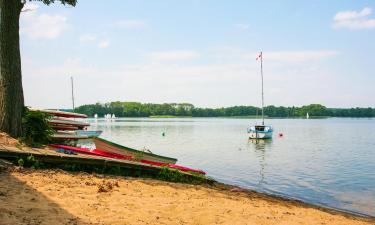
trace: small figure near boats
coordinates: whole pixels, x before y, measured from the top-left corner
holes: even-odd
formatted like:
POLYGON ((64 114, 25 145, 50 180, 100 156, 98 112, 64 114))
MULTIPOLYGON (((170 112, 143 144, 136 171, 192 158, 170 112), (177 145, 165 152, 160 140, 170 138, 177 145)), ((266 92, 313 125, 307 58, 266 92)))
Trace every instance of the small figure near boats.
POLYGON ((247 131, 250 139, 267 139, 272 138, 273 130, 272 126, 266 125, 264 123, 264 101, 263 82, 263 66, 262 64, 263 60, 263 56, 261 51, 260 53, 256 59, 257 60, 261 59, 260 60, 261 64, 261 70, 262 90, 262 124, 260 125, 255 125, 250 127, 247 131))

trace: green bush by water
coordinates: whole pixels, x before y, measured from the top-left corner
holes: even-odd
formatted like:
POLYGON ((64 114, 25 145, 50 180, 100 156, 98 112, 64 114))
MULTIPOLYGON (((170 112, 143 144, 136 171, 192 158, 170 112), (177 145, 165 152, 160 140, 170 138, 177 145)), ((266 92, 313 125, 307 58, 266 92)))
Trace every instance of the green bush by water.
POLYGON ((24 115, 22 119, 23 132, 22 141, 26 143, 28 145, 32 147, 40 147, 50 142, 51 136, 53 134, 53 130, 52 128, 48 123, 47 119, 51 116, 47 114, 42 112, 36 111, 31 111, 27 109, 26 108, 24 115))

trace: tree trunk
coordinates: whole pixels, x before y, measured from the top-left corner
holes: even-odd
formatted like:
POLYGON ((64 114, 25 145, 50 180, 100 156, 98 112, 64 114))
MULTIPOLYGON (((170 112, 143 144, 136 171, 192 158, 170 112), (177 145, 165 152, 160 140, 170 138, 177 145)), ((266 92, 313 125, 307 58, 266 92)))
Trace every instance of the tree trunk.
POLYGON ((23 6, 20 0, 0 0, 0 130, 6 132, 14 137, 19 137, 22 133, 22 116, 24 108, 24 102, 21 72, 21 64, 19 40, 19 21, 21 10, 23 6))

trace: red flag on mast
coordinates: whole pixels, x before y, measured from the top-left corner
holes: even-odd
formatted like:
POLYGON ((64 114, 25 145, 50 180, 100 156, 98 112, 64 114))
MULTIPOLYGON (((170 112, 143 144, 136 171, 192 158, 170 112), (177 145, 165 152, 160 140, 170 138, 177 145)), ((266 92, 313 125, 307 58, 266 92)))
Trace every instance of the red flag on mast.
POLYGON ((260 53, 256 58, 257 61, 259 59, 262 58, 262 52, 260 52, 260 53))

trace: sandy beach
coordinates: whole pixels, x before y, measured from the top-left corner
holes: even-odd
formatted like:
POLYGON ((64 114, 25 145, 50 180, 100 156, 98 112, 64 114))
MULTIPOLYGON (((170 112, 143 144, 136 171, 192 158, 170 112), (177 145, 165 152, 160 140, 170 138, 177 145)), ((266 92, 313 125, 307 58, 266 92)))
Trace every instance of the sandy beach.
POLYGON ((288 201, 256 193, 230 189, 224 186, 197 186, 186 184, 171 183, 148 179, 95 175, 83 173, 70 173, 59 170, 38 170, 13 168, 0 172, 0 224, 289 224, 331 224, 335 225, 360 224, 375 224, 374 220, 366 219, 319 209, 294 201, 288 201))

